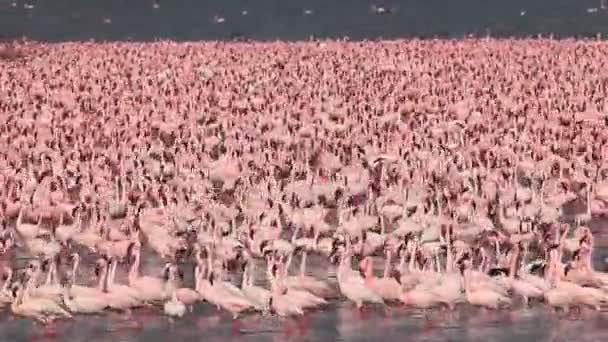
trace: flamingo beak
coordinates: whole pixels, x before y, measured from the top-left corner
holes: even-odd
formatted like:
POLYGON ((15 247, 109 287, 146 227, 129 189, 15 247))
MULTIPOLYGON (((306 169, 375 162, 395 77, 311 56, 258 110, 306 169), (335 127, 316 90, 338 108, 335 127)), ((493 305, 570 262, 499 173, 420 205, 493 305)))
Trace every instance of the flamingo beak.
POLYGON ((97 264, 94 269, 94 275, 97 277, 99 277, 101 273, 101 266, 98 264, 97 264))

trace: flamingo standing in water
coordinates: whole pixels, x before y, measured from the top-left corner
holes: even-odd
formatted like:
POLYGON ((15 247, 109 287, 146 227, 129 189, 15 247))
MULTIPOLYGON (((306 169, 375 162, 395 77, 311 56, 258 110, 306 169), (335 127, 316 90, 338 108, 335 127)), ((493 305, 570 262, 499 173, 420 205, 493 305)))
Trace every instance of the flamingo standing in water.
MULTIPOLYGON (((401 285, 395 278, 387 277, 378 278, 373 275, 373 260, 368 256, 361 261, 359 266, 364 277, 365 285, 381 296, 386 301, 398 301, 401 297, 403 291, 401 285)), ((384 268, 389 268, 390 258, 387 258, 387 264, 384 268)))
POLYGON ((134 244, 130 245, 130 249, 129 254, 133 260, 129 272, 128 277, 129 287, 135 290, 134 293, 137 298, 143 302, 156 302, 165 300, 168 297, 165 288, 165 283, 161 278, 150 276, 139 276, 139 270, 141 254, 141 248, 138 242, 134 244))
POLYGON ((171 265, 166 268, 165 273, 165 278, 167 282, 168 291, 172 294, 169 300, 164 303, 163 309, 165 314, 171 317, 175 317, 180 318, 185 314, 186 310, 186 304, 182 302, 178 299, 177 293, 177 289, 174 283, 177 279, 177 274, 179 271, 175 265, 171 265))
POLYGON ((351 268, 351 263, 352 251, 348 242, 347 247, 344 247, 339 263, 337 272, 338 284, 340 290, 347 299, 355 303, 357 309, 361 309, 364 303, 384 304, 384 301, 380 295, 365 285, 365 282, 361 275, 355 272, 351 268))
POLYGON ((490 288, 478 288, 472 289, 471 280, 472 282, 471 265, 469 257, 464 257, 461 261, 465 286, 465 292, 467 301, 473 305, 495 310, 505 306, 511 305, 511 299, 498 292, 495 291, 490 288))
MULTIPOLYGON (((154 44, 22 44, 26 64, 7 59, 0 70, 0 116, 0 166, 2 170, 0 196, 0 255, 22 251, 34 260, 16 307, 33 317, 46 311, 24 311, 29 303, 71 304, 74 311, 95 312, 87 297, 103 298, 110 308, 127 312, 140 305, 168 305, 168 314, 180 315, 182 302, 187 307, 204 298, 236 317, 247 311, 274 311, 280 315, 297 315, 320 307, 336 294, 331 275, 306 270, 308 257, 323 269, 342 247, 337 270, 339 292, 361 309, 367 303, 395 302, 420 308, 445 307, 453 311, 460 302, 490 308, 507 306, 517 296, 529 305, 542 297, 551 307, 597 309, 606 303, 607 275, 593 268, 594 239, 589 226, 608 209, 607 97, 601 72, 605 46, 594 42, 483 39, 386 42, 269 43, 223 44, 159 42, 154 44), (182 287, 177 260, 196 248, 204 249, 208 260, 196 262, 195 290, 182 287), (77 273, 80 246, 104 258, 97 263, 98 287, 89 287, 77 273), (588 202, 585 212, 574 217, 573 234, 553 223, 564 219, 569 203, 580 197, 588 202), (162 265, 141 276, 143 245, 170 263, 163 278, 162 265), (253 270, 254 263, 266 268, 271 288, 253 284, 252 274, 244 275, 239 289, 231 280, 253 270), (71 283, 61 287, 62 257, 72 253, 71 283), (375 278, 370 257, 380 256, 384 247, 385 274, 375 278), (120 262, 129 263, 128 286, 115 282, 120 262), (414 75, 414 86, 395 79, 395 74, 414 75), (291 261, 301 255, 300 273, 290 274, 291 261), (39 55, 48 63, 30 63, 29 54, 39 55), (351 261, 360 257, 359 269, 353 271, 351 261), (400 258, 397 270, 393 270, 393 253, 400 258), (192 82, 192 75, 204 78, 204 82, 192 82), (295 88, 298 96, 282 90, 295 88)), ((14 300, 8 280, 0 293, 0 303, 14 300)))

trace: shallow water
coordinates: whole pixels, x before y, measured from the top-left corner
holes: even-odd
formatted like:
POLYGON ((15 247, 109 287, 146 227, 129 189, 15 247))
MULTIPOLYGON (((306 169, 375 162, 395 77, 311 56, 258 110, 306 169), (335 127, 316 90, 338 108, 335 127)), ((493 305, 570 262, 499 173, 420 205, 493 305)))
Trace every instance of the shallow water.
POLYGON ((509 311, 489 312, 464 306, 449 316, 445 312, 431 311, 425 316, 422 312, 395 308, 391 308, 386 312, 380 308, 373 308, 360 315, 349 303, 335 303, 321 311, 312 312, 297 322, 292 320, 282 320, 274 317, 246 316, 240 319, 238 328, 234 326, 229 317, 204 304, 196 307, 193 313, 187 315, 184 319, 172 322, 155 312, 135 312, 127 323, 121 315, 101 316, 78 316, 72 321, 57 322, 52 334, 39 325, 28 320, 20 319, 10 320, 4 313, 0 318, 4 322, 1 327, 0 341, 27 341, 35 339, 58 339, 77 342, 90 340, 119 342, 126 341, 202 341, 367 341, 385 339, 406 339, 412 341, 557 341, 605 341, 608 337, 608 312, 584 312, 578 317, 564 317, 553 313, 543 305, 537 303, 528 308, 517 308, 509 311))
MULTIPOLYGON (((115 313, 105 315, 87 316, 80 315, 69 321, 57 321, 53 331, 29 320, 11 317, 6 311, 0 314, 0 341, 62 340, 69 341, 111 341, 115 342, 148 341, 246 341, 366 341, 385 339, 406 339, 412 341, 605 341, 608 337, 608 310, 600 312, 584 311, 579 315, 566 317, 555 313, 542 303, 533 303, 527 308, 515 299, 514 307, 509 310, 495 312, 474 308, 465 304, 458 306, 454 312, 431 310, 426 312, 398 307, 380 308, 369 308, 361 314, 349 303, 337 298, 328 307, 307 313, 305 317, 296 320, 265 317, 258 314, 243 315, 235 325, 230 315, 217 310, 208 304, 199 304, 181 320, 171 321, 161 313, 161 308, 150 308, 135 310, 131 316, 115 313)), ((608 238, 601 235, 597 237, 598 245, 593 257, 596 269, 608 271, 604 258, 608 257, 608 238)), ((142 274, 156 274, 164 263, 160 258, 146 251, 142 258, 142 274)), ((309 273, 326 279, 328 272, 328 262, 312 255, 309 259, 309 273)), ((84 257, 80 273, 82 279, 92 279, 92 257, 84 257)), ((186 271, 186 285, 192 285, 192 265, 181 265, 186 271)), ((263 279, 263 267, 256 267, 257 279, 263 279)), ((124 281, 125 271, 119 269, 118 282, 124 281)), ((329 265, 330 275, 334 266, 329 265)), ((294 266, 300 261, 295 258, 294 266)), ((234 278, 235 283, 241 280, 234 278)))
POLYGON ((419 36, 426 37, 438 36, 461 37, 466 34, 503 36, 528 36, 543 33, 554 33, 558 36, 581 36, 594 37, 598 33, 608 34, 608 10, 601 8, 601 0, 424 0, 309 0, 305 1, 265 0, 214 0, 210 1, 190 0, 169 1, 153 0, 0 0, 0 36, 11 38, 23 36, 39 40, 124 39, 147 40, 162 38, 193 40, 208 39, 307 39, 311 36, 319 37, 386 38, 419 36))

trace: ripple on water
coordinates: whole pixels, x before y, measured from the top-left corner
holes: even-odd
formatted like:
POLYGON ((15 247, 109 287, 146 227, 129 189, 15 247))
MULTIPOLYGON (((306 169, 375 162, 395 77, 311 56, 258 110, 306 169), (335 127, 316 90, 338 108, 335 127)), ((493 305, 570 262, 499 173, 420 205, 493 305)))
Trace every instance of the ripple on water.
MULTIPOLYGON (((166 341, 170 339, 182 341, 284 341, 288 340, 329 341, 368 341, 408 337, 411 341, 446 341, 469 340, 498 341, 605 341, 608 337, 608 330, 604 329, 608 321, 608 312, 599 313, 584 311, 580 317, 562 318, 540 303, 535 303, 531 308, 518 308, 508 311, 491 312, 463 305, 452 313, 435 310, 425 312, 398 307, 385 310, 379 307, 367 309, 362 316, 351 304, 340 301, 320 311, 312 312, 297 320, 246 314, 240 320, 241 333, 235 333, 231 318, 206 304, 197 305, 193 312, 183 319, 172 322, 157 312, 135 311, 130 318, 119 314, 99 316, 77 316, 74 320, 58 322, 55 328, 56 338, 72 341, 86 341, 92 339, 96 341, 166 341), (581 331, 586 333, 579 337, 581 331)), ((12 319, 5 312, 0 317, 1 340, 23 341, 35 338, 49 337, 46 329, 26 319, 12 319)))

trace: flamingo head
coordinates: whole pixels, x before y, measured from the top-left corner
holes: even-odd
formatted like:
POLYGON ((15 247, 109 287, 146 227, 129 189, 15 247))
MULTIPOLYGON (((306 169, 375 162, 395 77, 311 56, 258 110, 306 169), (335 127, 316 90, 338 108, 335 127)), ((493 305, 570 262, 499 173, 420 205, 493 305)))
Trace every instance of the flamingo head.
POLYGON ((541 259, 541 260, 536 262, 532 262, 528 270, 529 273, 534 274, 539 273, 543 274, 545 269, 546 269, 547 264, 546 261, 541 259))
POLYGON ((209 284, 212 286, 214 285, 215 277, 215 272, 211 271, 210 271, 208 277, 209 284))
POLYGON ((165 281, 170 281, 173 276, 173 270, 172 272, 173 265, 169 263, 167 263, 163 269, 162 276, 162 277, 164 280, 165 281))
POLYGON ((471 257, 470 252, 468 252, 468 251, 464 253, 457 262, 457 265, 461 273, 463 273, 467 266, 468 267, 470 265, 471 261, 471 257))
POLYGON ((273 251, 272 248, 268 248, 270 243, 270 240, 265 240, 261 242, 259 247, 260 251, 265 259, 266 259, 271 255, 273 251))
POLYGON ((279 266, 275 263, 273 263, 271 267, 271 275, 276 278, 279 270, 279 266))
POLYGON ((79 254, 75 252, 75 253, 70 254, 69 257, 69 261, 72 263, 74 263, 81 259, 80 258, 79 254))
POLYGON ((249 262, 250 261, 246 259, 248 258, 245 258, 241 265, 241 271, 244 272, 246 271, 247 266, 249 262))
POLYGON ((365 272, 367 269, 372 267, 372 262, 371 257, 367 256, 361 260, 359 264, 359 268, 361 273, 365 273, 365 272))
POLYGON ((580 246, 587 245, 587 246, 591 245, 591 239, 590 235, 585 235, 579 240, 579 244, 580 246))
POLYGON ((403 241, 398 244, 396 252, 397 256, 398 257, 400 257, 404 254, 403 253, 407 252, 408 248, 408 243, 404 241, 403 241))
POLYGON ((342 254, 343 253, 344 247, 344 243, 337 239, 332 240, 332 244, 329 256, 330 260, 330 262, 335 263, 337 263, 339 259, 338 260, 338 256, 342 250, 342 254))
POLYGON ((399 285, 402 285, 401 278, 401 272, 399 270, 395 269, 393 269, 390 273, 390 277, 391 277, 396 280, 399 285))
POLYGON ((546 248, 546 252, 548 255, 555 251, 557 251, 560 245, 555 243, 551 243, 553 244, 548 244, 546 248))
POLYGON ((19 294, 22 289, 22 286, 18 283, 14 283, 11 288, 11 291, 12 297, 16 299, 17 298, 19 294))
POLYGON ((177 261, 177 260, 181 260, 185 259, 188 254, 190 253, 190 249, 186 246, 181 246, 175 251, 174 256, 174 258, 173 259, 177 261))
POLYGON ((200 260, 206 259, 209 257, 209 253, 207 248, 205 247, 201 247, 198 245, 194 245, 195 253, 199 253, 197 254, 197 258, 202 259, 200 260))
POLYGON ((74 280, 71 276, 66 274, 65 276, 61 277, 60 284, 62 288, 69 289, 73 284, 74 280))
POLYGON ((26 270, 33 272, 34 271, 39 269, 41 265, 40 266, 40 261, 36 260, 31 260, 27 265, 26 270))
POLYGON ((507 276, 509 272, 510 271, 506 268, 491 268, 488 273, 491 277, 500 276, 507 276))
POLYGON ((24 284, 33 276, 33 272, 31 269, 27 268, 27 269, 21 271, 17 276, 17 282, 23 284, 24 284))
POLYGON ((103 270, 107 265, 107 261, 103 258, 101 258, 96 261, 94 269, 94 273, 96 277, 100 277, 102 269, 103 270))
POLYGON ((51 265, 52 258, 44 258, 40 266, 40 270, 43 272, 48 272, 50 268, 50 263, 51 265))
POLYGON ((135 257, 135 254, 139 252, 140 248, 140 245, 138 241, 133 241, 129 245, 128 244, 126 256, 127 254, 127 260, 130 262, 128 263, 132 263, 135 257))

